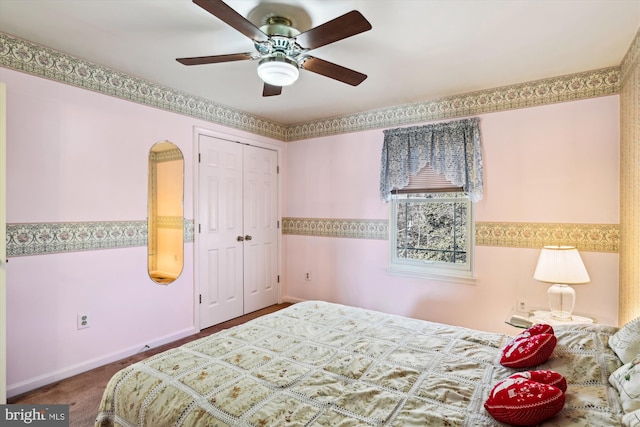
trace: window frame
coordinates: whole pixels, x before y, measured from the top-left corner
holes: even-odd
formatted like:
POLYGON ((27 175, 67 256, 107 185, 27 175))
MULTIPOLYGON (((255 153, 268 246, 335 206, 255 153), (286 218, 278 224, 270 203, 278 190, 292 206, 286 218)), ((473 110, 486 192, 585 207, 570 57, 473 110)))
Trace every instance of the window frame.
POLYGON ((445 281, 451 281, 467 283, 475 283, 474 266, 475 230, 474 211, 473 204, 468 196, 463 198, 437 197, 438 192, 421 190, 410 193, 428 193, 435 194, 435 197, 421 201, 417 199, 418 203, 459 202, 464 199, 467 209, 467 224, 465 232, 467 233, 467 261, 463 264, 458 264, 446 262, 407 259, 397 257, 397 248, 398 232, 397 217, 399 200, 407 200, 399 198, 397 193, 392 195, 390 203, 389 234, 389 245, 390 253, 388 270, 390 274, 421 278, 430 278, 445 281))

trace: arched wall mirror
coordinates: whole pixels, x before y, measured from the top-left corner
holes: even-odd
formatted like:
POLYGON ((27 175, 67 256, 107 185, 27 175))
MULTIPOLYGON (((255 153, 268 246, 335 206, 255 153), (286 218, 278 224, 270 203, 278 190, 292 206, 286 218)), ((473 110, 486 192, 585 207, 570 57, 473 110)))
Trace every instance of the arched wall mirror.
POLYGON ((184 220, 183 216, 184 160, 181 150, 174 144, 168 141, 164 141, 154 144, 149 153, 148 202, 148 272, 151 279, 158 284, 169 284, 176 280, 183 270, 184 252, 184 220))

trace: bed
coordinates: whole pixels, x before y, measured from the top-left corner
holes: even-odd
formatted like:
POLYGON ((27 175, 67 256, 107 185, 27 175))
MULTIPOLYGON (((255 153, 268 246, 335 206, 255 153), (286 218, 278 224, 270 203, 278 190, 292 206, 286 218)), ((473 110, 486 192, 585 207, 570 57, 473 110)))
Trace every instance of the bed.
MULTIPOLYGON (((106 387, 95 426, 368 426, 501 426, 483 407, 493 385, 519 370, 500 365, 501 350, 512 340, 510 336, 435 323, 320 301, 307 301, 167 351, 127 367, 115 374, 106 387)), ((619 393, 609 382, 610 375, 625 365, 607 343, 619 328, 600 325, 573 325, 555 328, 557 344, 550 358, 536 369, 550 369, 562 374, 567 380, 566 402, 560 413, 541 424, 545 426, 620 426, 624 412, 619 393)))

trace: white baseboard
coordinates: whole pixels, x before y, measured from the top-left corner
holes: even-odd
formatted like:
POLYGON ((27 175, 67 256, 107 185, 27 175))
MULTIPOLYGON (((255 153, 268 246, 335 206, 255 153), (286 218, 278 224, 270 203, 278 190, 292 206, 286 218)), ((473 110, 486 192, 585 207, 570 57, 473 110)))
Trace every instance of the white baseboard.
POLYGON ((166 336, 161 337, 150 342, 146 341, 123 350, 115 352, 89 360, 58 370, 29 379, 16 384, 7 385, 7 397, 13 397, 21 394, 55 382, 90 370, 131 356, 140 352, 144 349, 145 351, 186 337, 199 332, 196 328, 191 327, 166 336), (149 345, 149 348, 144 347, 149 345))

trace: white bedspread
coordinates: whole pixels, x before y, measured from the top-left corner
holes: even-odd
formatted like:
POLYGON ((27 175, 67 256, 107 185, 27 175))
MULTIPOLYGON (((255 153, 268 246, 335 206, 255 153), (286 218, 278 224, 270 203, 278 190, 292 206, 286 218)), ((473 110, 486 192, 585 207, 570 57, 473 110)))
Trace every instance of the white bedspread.
MULTIPOLYGON (((511 340, 508 336, 412 319, 323 302, 312 301, 302 303, 168 351, 123 369, 112 378, 105 391, 96 426, 343 426, 383 425, 396 426, 501 426, 484 410, 483 404, 492 385, 516 371, 499 365, 501 349, 511 340)), ((552 369, 564 375, 568 381, 565 409, 543 426, 619 426, 622 413, 617 395, 608 382, 608 376, 622 364, 606 343, 617 328, 590 325, 556 328, 558 344, 551 358, 538 369, 552 369)))

